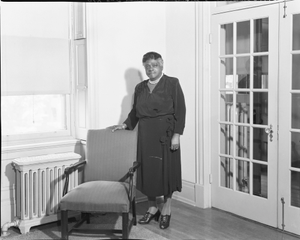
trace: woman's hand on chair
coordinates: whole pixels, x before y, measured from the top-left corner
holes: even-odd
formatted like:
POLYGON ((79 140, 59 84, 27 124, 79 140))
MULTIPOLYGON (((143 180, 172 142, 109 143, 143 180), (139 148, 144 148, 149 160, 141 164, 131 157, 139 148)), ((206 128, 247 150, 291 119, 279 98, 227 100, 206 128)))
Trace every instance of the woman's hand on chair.
POLYGON ((110 127, 107 127, 113 130, 111 131, 114 132, 117 130, 125 130, 127 127, 128 126, 124 123, 120 125, 114 125, 110 127))

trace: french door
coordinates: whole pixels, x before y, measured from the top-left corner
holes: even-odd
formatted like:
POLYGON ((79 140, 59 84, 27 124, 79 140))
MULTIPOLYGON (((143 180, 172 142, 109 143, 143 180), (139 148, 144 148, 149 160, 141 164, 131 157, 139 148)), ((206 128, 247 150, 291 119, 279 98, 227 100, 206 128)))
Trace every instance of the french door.
POLYGON ((278 203, 279 227, 287 231, 300 235, 300 1, 288 2, 285 12, 282 3, 280 7, 280 15, 285 17, 280 20, 280 47, 279 54, 280 58, 279 79, 279 145, 278 169, 278 203))
POLYGON ((273 4, 213 15, 212 20, 212 79, 211 83, 212 125, 212 145, 214 149, 212 153, 212 206, 275 227, 281 228, 300 235, 300 165, 300 91, 300 38, 298 18, 300 10, 298 2, 288 2, 288 10, 280 4, 273 4), (295 156, 293 146, 299 155, 295 156), (290 87, 294 81, 296 88, 290 87), (283 13, 280 8, 285 9, 283 13))

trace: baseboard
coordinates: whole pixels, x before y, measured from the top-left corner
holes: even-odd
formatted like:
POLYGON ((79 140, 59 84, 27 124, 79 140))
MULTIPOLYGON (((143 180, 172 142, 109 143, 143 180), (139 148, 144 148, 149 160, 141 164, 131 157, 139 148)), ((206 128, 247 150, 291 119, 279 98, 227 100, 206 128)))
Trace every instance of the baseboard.
MULTIPOLYGON (((183 180, 182 185, 182 191, 180 192, 175 192, 173 195, 173 199, 186 203, 193 206, 196 206, 195 195, 195 183, 188 182, 183 180)), ((136 201, 137 203, 147 201, 147 197, 141 193, 139 191, 137 194, 136 201)))
POLYGON ((196 206, 195 195, 195 183, 193 183, 186 181, 183 180, 182 183, 182 191, 180 192, 175 192, 173 195, 173 199, 175 199, 182 202, 186 203, 193 206, 196 206))

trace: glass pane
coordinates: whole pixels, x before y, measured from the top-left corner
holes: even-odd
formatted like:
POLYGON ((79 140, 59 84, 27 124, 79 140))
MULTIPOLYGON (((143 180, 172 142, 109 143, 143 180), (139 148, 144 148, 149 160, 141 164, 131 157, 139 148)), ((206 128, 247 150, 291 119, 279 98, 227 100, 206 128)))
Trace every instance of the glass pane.
POLYGON ((268 190, 267 192, 268 186, 268 169, 266 165, 264 165, 253 163, 253 195, 258 196, 265 198, 269 197, 268 196, 268 190))
POLYGON ((225 121, 232 122, 233 120, 234 109, 233 108, 233 92, 221 92, 220 97, 220 119, 221 121, 225 121))
POLYGON ((268 161, 268 134, 266 133, 264 128, 253 128, 253 157, 255 160, 266 161, 264 162, 268 161))
POLYGON ((236 175, 237 173, 236 182, 236 190, 241 191, 247 193, 249 193, 249 162, 245 161, 237 160, 236 163, 236 175))
POLYGON ((240 123, 250 123, 250 118, 249 120, 250 114, 249 116, 250 110, 250 93, 248 92, 237 92, 236 97, 236 117, 237 117, 236 121, 240 123))
POLYGON ((223 187, 229 188, 233 189, 233 160, 230 158, 224 157, 220 157, 220 185, 223 187))
POLYGON ((264 52, 268 51, 268 41, 269 23, 269 19, 267 18, 263 18, 265 19, 260 19, 254 20, 254 52, 264 52))
POLYGON ((264 125, 268 125, 268 93, 266 92, 254 92, 253 95, 253 123, 255 124, 264 125))
POLYGON ((299 89, 300 89, 300 66, 300 54, 296 54, 292 55, 292 89, 296 90, 299 89))
POLYGON ((221 25, 220 34, 220 47, 221 55, 229 54, 233 54, 233 23, 229 23, 231 24, 227 24, 221 25))
POLYGON ((253 73, 254 79, 254 88, 265 89, 269 88, 268 87, 268 56, 255 56, 254 59, 254 75, 253 73))
POLYGON ((51 132, 66 129, 65 120, 65 95, 25 95, 23 96, 2 96, 1 99, 2 132, 3 135, 23 134, 36 133, 47 132, 51 132))
POLYGON ((237 87, 240 88, 250 88, 250 57, 238 57, 236 58, 237 62, 237 66, 236 73, 238 76, 237 81, 237 87))
POLYGON ((293 16, 293 50, 300 50, 300 14, 296 14, 294 15, 293 16))
POLYGON ((237 25, 237 53, 249 53, 250 51, 250 21, 245 21, 243 22, 238 22, 237 25))
POLYGON ((220 124, 220 153, 223 154, 232 155, 233 153, 233 126, 228 124, 220 124))
POLYGON ((299 207, 300 209, 300 172, 291 171, 291 205, 295 207, 299 207))
POLYGON ((295 168, 300 168, 300 133, 292 132, 291 135, 291 166, 295 168))
POLYGON ((291 111, 292 117, 292 128, 296 129, 300 129, 300 96, 299 92, 298 94, 294 93, 296 94, 292 94, 292 113, 291 111))
POLYGON ((250 127, 238 126, 236 128, 236 155, 240 157, 249 158, 250 156, 250 127))
POLYGON ((233 88, 233 58, 222 58, 220 61, 220 88, 233 88))

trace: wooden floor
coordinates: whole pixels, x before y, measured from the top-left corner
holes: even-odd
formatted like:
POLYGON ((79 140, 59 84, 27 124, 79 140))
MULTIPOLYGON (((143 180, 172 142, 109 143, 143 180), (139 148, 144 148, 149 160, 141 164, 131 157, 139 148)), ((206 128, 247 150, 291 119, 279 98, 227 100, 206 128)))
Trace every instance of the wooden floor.
MULTIPOLYGON (((172 214, 170 227, 165 230, 161 230, 158 223, 153 220, 148 225, 144 225, 147 229, 166 238, 174 240, 192 239, 203 240, 214 240, 218 239, 223 240, 227 239, 232 240, 290 240, 299 240, 300 236, 293 236, 285 233, 280 230, 263 225, 237 216, 214 208, 208 209, 202 209, 174 200, 172 202, 172 214)), ((147 202, 142 202, 137 204, 137 211, 138 219, 144 214, 148 207, 147 202)))

